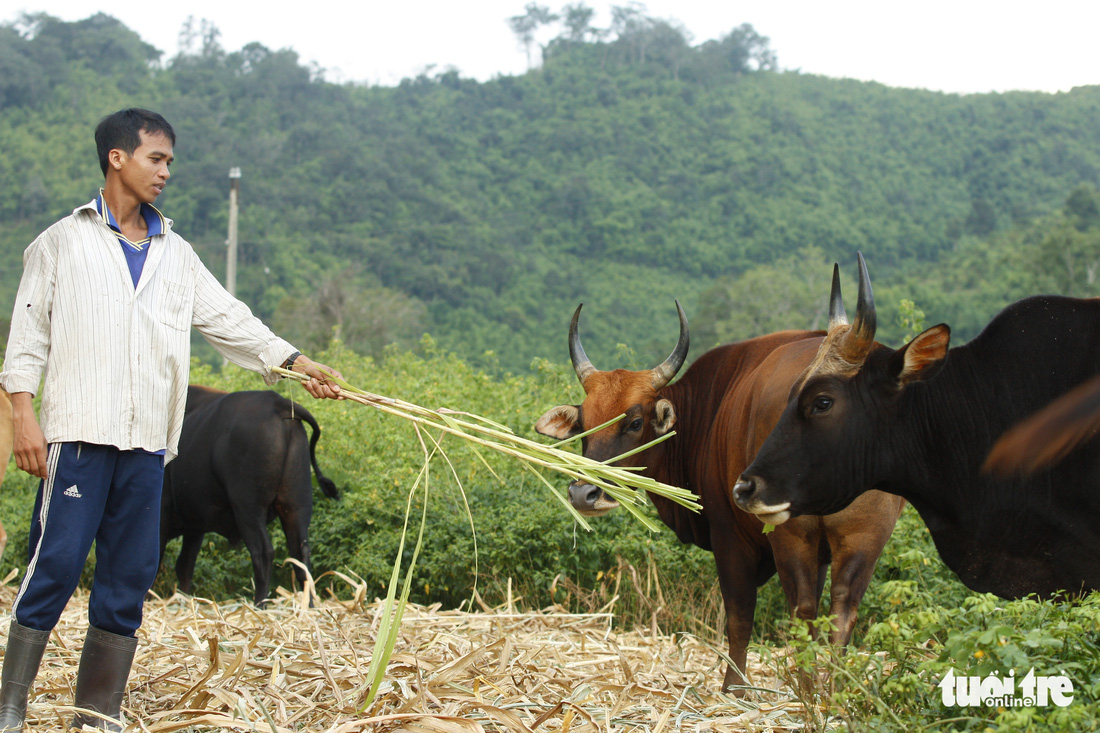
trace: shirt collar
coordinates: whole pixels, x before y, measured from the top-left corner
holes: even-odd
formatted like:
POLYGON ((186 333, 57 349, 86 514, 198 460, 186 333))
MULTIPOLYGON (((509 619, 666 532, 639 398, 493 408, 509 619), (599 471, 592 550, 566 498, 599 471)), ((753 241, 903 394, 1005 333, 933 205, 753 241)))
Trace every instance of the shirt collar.
MULTIPOLYGON (((150 237, 166 233, 171 227, 173 222, 151 204, 142 203, 141 211, 148 228, 148 236, 150 237)), ((89 210, 115 232, 121 234, 113 215, 103 199, 103 189, 101 188, 96 198, 74 210, 74 214, 80 211, 89 210)))

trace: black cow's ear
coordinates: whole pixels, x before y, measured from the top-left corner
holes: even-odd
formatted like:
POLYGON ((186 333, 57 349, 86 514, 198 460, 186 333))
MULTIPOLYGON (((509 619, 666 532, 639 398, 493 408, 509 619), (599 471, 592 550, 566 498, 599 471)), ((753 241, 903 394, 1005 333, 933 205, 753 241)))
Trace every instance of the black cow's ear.
POLYGON ((653 423, 657 435, 663 435, 673 428, 676 421, 676 415, 675 410, 671 402, 666 399, 661 399, 656 403, 655 410, 655 416, 653 423))
POLYGON ((891 369, 897 380, 898 387, 901 388, 912 382, 932 378, 942 367, 948 352, 950 337, 950 328, 945 324, 939 324, 924 331, 895 353, 891 359, 891 369))
POLYGON ((561 405, 551 409, 536 422, 535 429, 540 434, 560 440, 564 440, 576 435, 581 431, 578 425, 580 413, 578 406, 566 405, 561 405))

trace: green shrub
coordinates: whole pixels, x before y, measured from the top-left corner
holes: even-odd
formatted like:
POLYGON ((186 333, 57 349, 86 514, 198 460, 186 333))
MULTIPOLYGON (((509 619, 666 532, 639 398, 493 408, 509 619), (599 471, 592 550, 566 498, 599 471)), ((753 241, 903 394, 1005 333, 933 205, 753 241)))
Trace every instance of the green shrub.
POLYGON ((810 635, 804 622, 784 623, 781 638, 795 664, 783 664, 774 648, 766 648, 778 673, 804 702, 815 701, 819 707, 808 705, 808 711, 825 711, 807 721, 811 729, 824 729, 843 721, 852 730, 907 731, 930 725, 952 730, 1005 731, 1069 731, 1098 729, 1095 713, 1100 702, 1100 593, 1079 599, 1023 600, 1007 601, 988 594, 970 593, 942 564, 919 517, 910 507, 904 514, 878 565, 875 579, 861 607, 861 632, 848 653, 840 653, 810 635), (1013 677, 1021 681, 1031 669, 1037 676, 1067 675, 1073 684, 1074 702, 1067 707, 977 707, 945 705, 939 683, 950 671, 957 677, 1013 677))

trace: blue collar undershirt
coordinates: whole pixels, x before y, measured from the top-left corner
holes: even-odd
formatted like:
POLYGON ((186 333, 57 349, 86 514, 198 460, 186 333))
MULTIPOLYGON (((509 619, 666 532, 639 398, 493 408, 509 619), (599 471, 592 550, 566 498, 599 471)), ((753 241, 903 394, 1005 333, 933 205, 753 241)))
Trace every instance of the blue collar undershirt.
POLYGON ((96 199, 96 208, 103 222, 114 231, 122 248, 135 288, 139 281, 148 252, 152 237, 162 234, 166 228, 163 216, 155 207, 150 204, 142 203, 140 210, 147 226, 147 236, 139 241, 131 241, 123 235, 117 221, 104 200, 102 188, 96 199))

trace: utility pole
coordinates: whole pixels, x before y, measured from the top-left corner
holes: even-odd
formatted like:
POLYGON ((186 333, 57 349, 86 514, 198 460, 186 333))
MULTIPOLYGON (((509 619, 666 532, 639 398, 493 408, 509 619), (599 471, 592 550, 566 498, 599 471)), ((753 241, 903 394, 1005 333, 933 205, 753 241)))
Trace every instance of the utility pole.
POLYGON ((236 296, 236 276, 238 253, 238 220, 239 194, 241 171, 240 167, 232 167, 229 172, 231 183, 229 202, 228 231, 227 243, 228 250, 227 255, 226 288, 231 295, 236 296))

